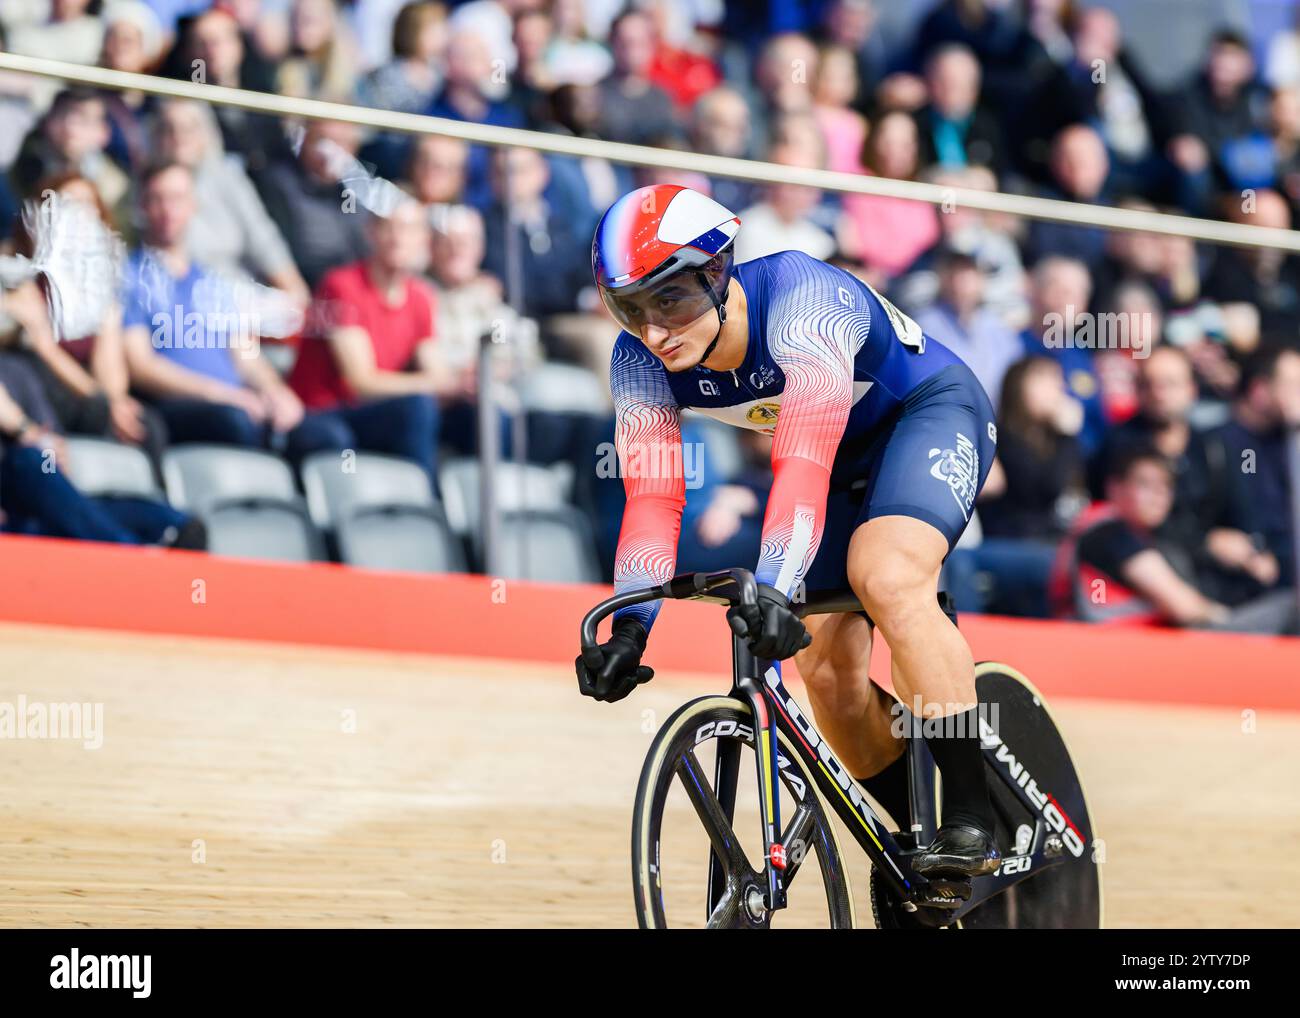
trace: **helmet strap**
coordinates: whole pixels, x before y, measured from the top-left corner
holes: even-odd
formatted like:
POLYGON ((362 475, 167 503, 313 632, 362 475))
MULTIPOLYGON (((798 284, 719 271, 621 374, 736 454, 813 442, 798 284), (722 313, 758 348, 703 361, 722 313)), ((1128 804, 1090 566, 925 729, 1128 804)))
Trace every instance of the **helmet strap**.
POLYGON ((697 275, 711 299, 718 316, 718 328, 713 339, 706 348, 697 365, 702 366, 713 353, 720 339, 722 330, 727 318, 726 298, 729 292, 729 283, 721 301, 709 284, 707 277, 703 272, 698 272, 697 275))

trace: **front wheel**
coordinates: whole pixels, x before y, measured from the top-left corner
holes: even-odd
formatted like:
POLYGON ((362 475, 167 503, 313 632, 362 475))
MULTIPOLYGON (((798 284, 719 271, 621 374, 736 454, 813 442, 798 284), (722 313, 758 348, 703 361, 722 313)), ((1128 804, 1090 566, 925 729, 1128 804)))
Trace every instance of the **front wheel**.
MULTIPOLYGON (((731 697, 711 696, 691 701, 676 711, 657 733, 644 764, 636 796, 632 835, 632 863, 637 918, 642 929, 687 926, 753 929, 769 928, 774 915, 763 907, 764 871, 749 862, 764 859, 757 795, 753 720, 748 704, 731 697)), ((787 854, 788 908, 780 913, 782 925, 827 924, 834 929, 854 926, 853 903, 832 821, 824 810, 810 772, 783 735, 778 732, 782 838, 787 854), (799 873, 810 852, 817 858, 816 872, 799 873), (820 876, 822 896, 814 894, 820 876)))

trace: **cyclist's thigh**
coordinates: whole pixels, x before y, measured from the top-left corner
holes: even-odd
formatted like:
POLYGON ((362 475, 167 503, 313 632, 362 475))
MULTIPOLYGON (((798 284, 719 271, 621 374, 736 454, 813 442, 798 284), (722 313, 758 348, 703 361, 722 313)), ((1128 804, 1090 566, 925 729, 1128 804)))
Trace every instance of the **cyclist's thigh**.
POLYGON ((952 549, 970 520, 975 498, 988 472, 997 445, 993 410, 976 377, 965 366, 953 366, 926 383, 926 391, 904 408, 884 446, 858 522, 893 515, 912 517, 939 529, 952 549))

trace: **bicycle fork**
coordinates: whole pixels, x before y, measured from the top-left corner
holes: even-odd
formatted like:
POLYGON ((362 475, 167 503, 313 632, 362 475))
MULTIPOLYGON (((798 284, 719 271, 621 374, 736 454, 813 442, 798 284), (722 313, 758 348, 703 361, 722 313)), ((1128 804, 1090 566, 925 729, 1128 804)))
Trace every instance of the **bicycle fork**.
MULTIPOLYGON (((786 906, 786 875, 788 863, 787 847, 781 843, 780 796, 778 754, 779 742, 775 717, 767 700, 759 674, 759 663, 742 640, 733 636, 733 680, 735 691, 744 697, 749 704, 754 722, 754 740, 764 851, 765 899, 760 906, 770 913, 786 906)), ((746 903, 753 911, 758 902, 746 903)))

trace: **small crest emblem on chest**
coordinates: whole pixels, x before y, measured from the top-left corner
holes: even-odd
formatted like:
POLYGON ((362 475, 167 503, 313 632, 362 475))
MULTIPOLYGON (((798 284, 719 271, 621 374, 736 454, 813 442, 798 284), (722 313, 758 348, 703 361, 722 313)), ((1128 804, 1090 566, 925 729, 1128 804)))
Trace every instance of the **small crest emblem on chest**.
POLYGON ((781 404, 774 402, 762 402, 751 406, 746 413, 746 419, 752 424, 759 427, 772 427, 776 425, 781 404))

